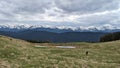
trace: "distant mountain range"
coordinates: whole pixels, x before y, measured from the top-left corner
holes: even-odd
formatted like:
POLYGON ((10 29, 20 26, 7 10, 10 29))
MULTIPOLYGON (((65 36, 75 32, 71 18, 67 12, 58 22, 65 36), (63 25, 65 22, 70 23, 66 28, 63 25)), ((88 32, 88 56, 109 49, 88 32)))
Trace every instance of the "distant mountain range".
POLYGON ((120 31, 119 29, 109 29, 106 27, 102 28, 101 30, 96 28, 83 29, 79 28, 74 29, 70 28, 62 28, 62 29, 58 27, 59 28, 55 27, 55 28, 40 26, 27 26, 21 25, 19 26, 0 26, 0 35, 4 35, 20 39, 27 40, 40 40, 44 41, 59 42, 95 42, 99 41, 100 37, 110 32, 116 32, 120 31))
POLYGON ((0 25, 0 31, 7 31, 14 32, 28 30, 42 31, 53 32, 58 33, 71 32, 116 32, 120 31, 120 29, 115 27, 104 26, 98 27, 85 27, 87 28, 83 27, 85 28, 77 27, 54 27, 46 26, 48 27, 44 26, 36 25, 32 26, 28 25, 30 26, 20 25, 12 25, 14 26, 8 25, 0 25))

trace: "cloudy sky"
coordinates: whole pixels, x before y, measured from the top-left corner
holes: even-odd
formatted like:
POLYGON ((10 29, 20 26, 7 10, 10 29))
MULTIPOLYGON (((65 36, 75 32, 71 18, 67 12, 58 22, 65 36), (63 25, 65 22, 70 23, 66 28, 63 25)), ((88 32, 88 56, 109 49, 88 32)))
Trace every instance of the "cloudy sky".
POLYGON ((0 25, 7 24, 14 25, 18 24, 33 25, 43 25, 54 26, 77 27, 92 27, 106 26, 110 26, 119 27, 120 25, 120 0, 0 0, 0 25))

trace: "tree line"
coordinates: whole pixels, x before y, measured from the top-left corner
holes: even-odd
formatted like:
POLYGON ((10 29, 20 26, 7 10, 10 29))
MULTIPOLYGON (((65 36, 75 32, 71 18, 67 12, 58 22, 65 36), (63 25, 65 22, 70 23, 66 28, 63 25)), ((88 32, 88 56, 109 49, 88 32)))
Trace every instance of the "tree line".
POLYGON ((105 35, 100 38, 100 42, 106 42, 111 41, 120 40, 120 32, 116 32, 114 33, 110 33, 105 35))
POLYGON ((51 41, 47 40, 48 41, 38 40, 25 40, 32 43, 51 43, 51 41))

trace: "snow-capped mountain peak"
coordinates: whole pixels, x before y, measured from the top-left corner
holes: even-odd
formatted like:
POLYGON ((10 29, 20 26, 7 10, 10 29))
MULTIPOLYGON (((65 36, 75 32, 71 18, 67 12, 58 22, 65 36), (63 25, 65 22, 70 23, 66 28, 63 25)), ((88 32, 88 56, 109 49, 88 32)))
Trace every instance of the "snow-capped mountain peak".
POLYGON ((23 25, 0 25, 0 31, 15 31, 26 30, 30 30, 34 29, 35 30, 45 31, 49 31, 52 32, 50 31, 55 32, 60 32, 58 31, 63 32, 72 32, 70 31, 79 32, 111 32, 120 31, 120 28, 115 27, 110 25, 105 25, 97 27, 93 26, 85 27, 82 26, 78 27, 66 26, 68 27, 64 26, 61 26, 55 27, 47 25, 43 26, 39 25, 25 25, 21 24, 23 25))

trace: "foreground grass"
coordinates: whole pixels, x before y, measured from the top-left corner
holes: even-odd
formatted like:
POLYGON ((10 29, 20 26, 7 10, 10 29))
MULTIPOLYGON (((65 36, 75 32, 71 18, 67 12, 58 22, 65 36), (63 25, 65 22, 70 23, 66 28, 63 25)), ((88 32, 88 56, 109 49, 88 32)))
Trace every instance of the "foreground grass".
POLYGON ((40 44, 34 44, 26 42, 21 40, 13 39, 8 37, 0 36, 0 68, 119 68, 120 66, 120 41, 109 42, 105 43, 70 43, 60 43, 54 44, 50 43, 40 44), (68 49, 56 48, 53 46, 76 46, 76 48, 74 49, 68 49), (39 48, 34 46, 37 45, 41 45, 48 46, 50 47, 39 48), (86 57, 86 51, 90 52, 89 53, 86 57))

